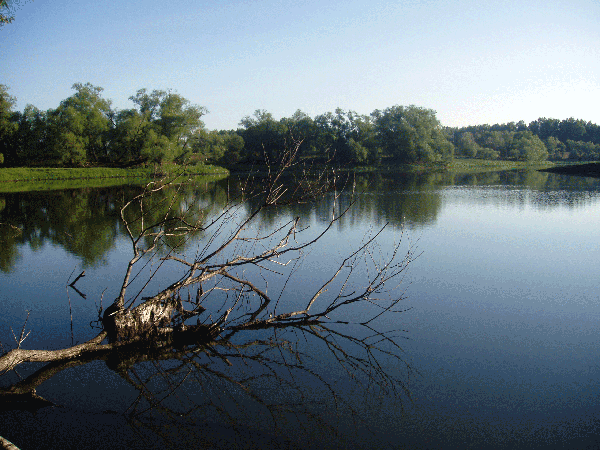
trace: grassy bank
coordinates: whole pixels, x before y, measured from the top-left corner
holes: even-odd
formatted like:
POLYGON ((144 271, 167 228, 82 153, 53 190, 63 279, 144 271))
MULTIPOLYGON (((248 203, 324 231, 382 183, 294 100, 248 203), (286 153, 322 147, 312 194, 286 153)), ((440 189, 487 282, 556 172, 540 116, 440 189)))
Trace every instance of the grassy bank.
POLYGON ((536 162, 470 159, 456 159, 451 162, 441 162, 406 164, 383 164, 380 166, 366 166, 350 167, 346 169, 358 173, 418 173, 445 172, 461 174, 478 173, 513 170, 537 170, 545 168, 554 167, 555 163, 550 161, 536 162))
POLYGON ((477 173, 512 170, 521 170, 525 169, 532 170, 538 170, 555 166, 555 163, 550 161, 539 161, 535 162, 517 161, 493 160, 469 159, 456 159, 446 166, 446 171, 453 173, 477 173))
MULTIPOLYGON (((382 173, 386 174, 395 173, 421 173, 442 172, 458 174, 471 174, 515 170, 546 170, 564 173, 574 173, 578 171, 584 172, 590 176, 594 169, 567 169, 571 167, 578 167, 582 164, 571 162, 543 161, 530 162, 522 161, 492 160, 457 158, 450 162, 441 162, 406 164, 383 163, 379 165, 367 166, 336 166, 336 172, 373 173, 382 173)), ((267 173, 267 168, 263 166, 238 165, 229 167, 233 173, 240 174, 251 173, 261 175, 267 173)), ((320 162, 314 163, 307 159, 301 162, 305 163, 294 166, 292 170, 308 170, 318 173, 331 167, 320 162)))
POLYGON ((182 166, 171 164, 159 166, 157 170, 153 167, 129 169, 103 167, 81 168, 0 168, 0 182, 46 180, 67 180, 88 179, 111 178, 151 178, 157 175, 173 175, 181 173, 188 175, 200 175, 222 173, 228 173, 227 169, 212 165, 182 166))
POLYGON ((221 167, 205 165, 184 167, 176 165, 163 165, 158 172, 153 168, 124 169, 99 167, 93 168, 0 168, 0 192, 15 192, 92 187, 104 187, 128 184, 143 184, 158 176, 175 176, 179 175, 192 176, 201 176, 216 180, 228 176, 229 172, 221 167))

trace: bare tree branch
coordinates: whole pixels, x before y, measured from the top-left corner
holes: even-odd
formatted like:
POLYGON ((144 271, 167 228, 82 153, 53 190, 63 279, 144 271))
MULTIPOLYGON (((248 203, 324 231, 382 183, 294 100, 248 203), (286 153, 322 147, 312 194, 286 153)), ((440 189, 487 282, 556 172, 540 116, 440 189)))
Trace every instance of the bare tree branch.
MULTIPOLYGON (((399 288, 407 268, 418 255, 411 247, 403 258, 401 240, 385 253, 377 244, 388 224, 365 237, 362 243, 345 257, 302 303, 303 307, 293 308, 286 300, 285 290, 307 252, 321 241, 353 206, 357 196, 351 187, 349 204, 341 206, 336 174, 323 171, 315 175, 308 170, 295 171, 296 179, 290 183, 283 175, 298 162, 297 155, 301 143, 296 142, 269 171, 263 182, 246 181, 239 197, 231 198, 227 206, 212 218, 201 212, 176 211, 173 196, 157 207, 150 200, 174 182, 149 183, 140 194, 123 203, 120 218, 131 245, 131 258, 126 267, 118 296, 101 316, 102 331, 93 339, 70 348, 50 351, 21 349, 21 344, 26 337, 24 325, 19 338, 15 336, 16 348, 0 356, 0 375, 24 363, 45 361, 50 363, 28 378, 0 391, 0 395, 32 395, 39 384, 61 370, 96 359, 102 359, 140 393, 130 409, 132 416, 139 417, 149 408, 169 411, 164 401, 190 380, 225 382, 256 402, 263 401, 252 390, 251 385, 264 376, 304 396, 294 379, 300 373, 320 380, 337 404, 341 401, 327 381, 300 361, 307 356, 283 338, 284 333, 292 332, 308 341, 315 340, 326 348, 351 379, 367 379, 370 385, 393 395, 409 395, 407 381, 401 372, 390 373, 382 361, 391 359, 395 365, 403 365, 410 376, 412 368, 404 361, 399 339, 405 338, 402 330, 381 330, 377 324, 382 316, 406 311, 398 305, 405 299, 405 292, 399 288), (308 230, 302 227, 297 216, 269 230, 252 229, 264 212, 283 206, 316 200, 330 194, 333 200, 328 221, 316 235, 304 238, 308 230), (180 266, 185 273, 152 296, 143 296, 146 286, 166 263, 180 266), (197 231, 209 234, 192 257, 178 251, 177 244, 167 246, 167 240, 175 236, 187 240, 197 231), (159 262, 138 291, 130 295, 128 289, 151 261, 159 262), (155 370, 149 377, 142 376, 135 367, 142 361, 153 361, 155 370), (364 312, 359 321, 349 321, 346 315, 358 304, 363 305, 364 312), (283 288, 273 295, 268 285, 271 279, 283 280, 283 288), (160 392, 153 390, 152 382, 155 377, 162 378, 168 387, 160 392), (245 377, 234 371, 237 365, 250 367, 245 377), (256 330, 271 331, 271 338, 256 337, 256 330), (181 361, 175 367, 165 368, 160 361, 181 361), (158 255, 161 248, 167 248, 166 254, 158 255), (359 269, 363 281, 357 285, 359 269)), ((214 397, 203 404, 197 404, 177 414, 187 414, 199 407, 210 407, 224 414, 229 413, 214 397)), ((280 408, 292 412, 292 404, 265 404, 274 421, 280 408)), ((83 276, 83 272, 71 284, 71 288, 83 276)))

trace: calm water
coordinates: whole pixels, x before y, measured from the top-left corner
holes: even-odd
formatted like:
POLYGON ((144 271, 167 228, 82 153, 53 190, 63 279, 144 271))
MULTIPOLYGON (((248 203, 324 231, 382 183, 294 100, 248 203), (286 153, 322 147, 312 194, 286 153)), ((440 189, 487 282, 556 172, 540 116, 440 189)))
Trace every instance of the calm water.
MULTIPOLYGON (((324 351, 310 341, 297 344, 313 357, 305 363, 341 393, 360 415, 355 419, 343 406, 335 410, 315 381, 296 379, 314 395, 301 401, 316 419, 288 418, 272 425, 262 407, 239 400, 237 411, 231 413, 237 426, 209 412, 198 411, 191 422, 178 421, 163 429, 176 447, 182 435, 193 436, 199 446, 198 434, 211 437, 211 445, 282 446, 285 438, 300 446, 447 448, 593 448, 600 439, 600 382, 598 324, 600 317, 600 263, 600 184, 597 180, 538 173, 507 172, 454 178, 444 175, 377 177, 356 180, 361 192, 353 209, 312 252, 285 290, 284 300, 292 305, 312 294, 311 288, 368 235, 388 223, 378 242, 382 254, 401 238, 405 248, 416 247, 421 256, 412 263, 402 285, 406 290, 406 312, 386 318, 382 328, 402 329, 404 358, 415 371, 405 376, 412 398, 379 398, 361 393, 324 351), (331 424, 340 434, 335 436, 323 423, 331 424)), ((27 328, 32 330, 23 347, 53 349, 84 341, 96 335, 89 322, 97 319, 97 308, 102 297, 105 307, 116 297, 130 250, 118 220, 119 201, 135 191, 131 188, 23 194, 0 194, 0 223, 10 223, 24 230, 18 234, 5 227, 0 230, 0 342, 9 348, 13 342, 9 326, 18 334, 29 310, 27 328), (65 288, 68 279, 85 269, 87 275, 78 284, 86 299, 65 288)), ((120 416, 136 398, 137 392, 100 361, 62 372, 36 389, 39 395, 65 407, 29 412, 10 412, 0 415, 0 435, 31 444, 31 430, 40 426, 56 441, 85 436, 119 447, 147 446, 148 429, 131 426, 120 416)), ((332 195, 318 203, 259 217, 265 229, 297 214, 313 234, 324 227, 333 201, 332 195)), ((221 208, 234 181, 230 180, 186 191, 187 201, 214 210, 221 208)), ((177 268, 165 267, 149 291, 180 274, 177 268)), ((284 393, 266 381, 258 387, 267 402, 284 393)), ((215 393, 194 391, 183 384, 187 396, 211 396, 215 393)), ((187 243, 187 250, 193 253, 204 236, 187 243)), ((390 372, 407 370, 384 359, 390 372)), ((16 381, 13 375, 0 380, 5 385, 16 381)), ((273 281, 270 290, 283 287, 282 281, 273 281)), ((19 371, 24 377, 39 366, 19 371)), ((340 197, 341 205, 349 201, 348 195, 340 197)))

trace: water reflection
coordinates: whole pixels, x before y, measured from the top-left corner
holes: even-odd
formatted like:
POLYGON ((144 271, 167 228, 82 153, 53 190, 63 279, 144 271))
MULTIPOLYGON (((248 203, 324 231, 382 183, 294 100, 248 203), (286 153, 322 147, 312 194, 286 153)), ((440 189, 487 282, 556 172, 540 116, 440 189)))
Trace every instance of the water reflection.
MULTIPOLYGON (((53 378, 60 380, 63 370, 89 377, 111 379, 108 369, 134 390, 128 390, 123 386, 113 393, 116 397, 107 402, 111 409, 125 409, 120 414, 104 413, 102 418, 123 425, 122 436, 110 436, 119 449, 131 434, 135 432, 135 448, 228 448, 241 438, 245 440, 244 448, 318 448, 327 438, 338 444, 358 437, 346 428, 353 424, 359 428, 359 418, 352 419, 353 405, 347 402, 339 386, 333 386, 308 364, 303 364, 304 357, 286 336, 285 330, 281 329, 276 335, 251 338, 242 343, 235 344, 222 340, 201 343, 172 343, 156 342, 151 345, 128 346, 119 351, 104 350, 70 360, 48 364, 25 378, 8 385, 5 374, 0 392, 1 412, 5 421, 18 416, 10 411, 26 411, 36 416, 43 410, 52 424, 61 413, 60 398, 54 400, 57 405, 38 395, 35 390, 53 378), (339 429, 323 418, 349 415, 349 424, 339 429), (290 432, 303 433, 302 437, 289 435, 290 432), (102 360, 106 366, 97 365, 102 360)), ((28 449, 35 441, 36 437, 22 435, 21 423, 10 430, 0 426, 3 435, 20 442, 28 449)), ((73 420, 62 431, 93 429, 93 425, 73 420)), ((79 392, 81 409, 89 407, 83 399, 94 392, 79 392)), ((92 441, 81 445, 87 448, 107 448, 92 441)), ((366 398, 374 392, 370 390, 358 394, 366 398)), ((45 448, 60 448, 50 441, 45 448)), ((32 419, 27 415, 19 421, 26 423, 32 419)), ((82 389, 93 390, 93 386, 83 384, 82 389)), ((14 372, 9 378, 19 380, 14 372)), ((289 336, 295 342, 298 336, 289 336)), ((72 383, 64 388, 73 388, 72 383)))
MULTIPOLYGON (((0 194, 0 228, 0 270, 9 273, 21 256, 19 247, 26 245, 34 251, 40 249, 47 243, 62 247, 68 252, 81 258, 83 268, 105 263, 107 253, 114 248, 116 239, 126 233, 121 224, 120 210, 125 201, 140 193, 143 187, 126 187, 0 194)), ((147 211, 151 213, 150 221, 163 217, 169 207, 179 212, 196 205, 196 215, 210 215, 212 211, 222 208, 227 200, 226 186, 215 183, 174 186, 147 200, 147 211)), ((184 244, 173 239, 166 244, 177 246, 184 244)))
MULTIPOLYGON (((594 404, 599 392, 597 367, 589 362, 597 358, 597 257, 596 253, 599 188, 598 180, 523 172, 460 175, 442 174, 356 177, 356 207, 336 225, 338 231, 287 287, 292 301, 305 295, 332 262, 328 256, 357 242, 366 225, 388 222, 420 231, 424 253, 416 268, 409 296, 415 308, 405 315, 408 324, 392 322, 390 328, 411 330, 406 355, 416 359, 422 377, 417 377, 414 400, 420 409, 408 422, 398 418, 401 405, 390 405, 348 389, 326 348, 289 330, 258 334, 226 345, 218 343, 196 347, 189 356, 167 362, 159 349, 134 351, 111 359, 96 359, 78 367, 60 371, 38 389, 43 397, 93 411, 116 409, 133 413, 127 429, 136 431, 132 446, 149 447, 159 434, 178 447, 193 447, 199 442, 216 446, 225 441, 203 424, 220 420, 220 433, 259 445, 248 436, 263 433, 263 446, 282 447, 293 445, 270 432, 275 421, 283 436, 299 436, 295 445, 306 448, 306 437, 327 418, 349 415, 345 430, 358 427, 365 415, 372 418, 369 426, 380 425, 391 449, 397 441, 410 447, 457 448, 486 448, 544 447, 545 443, 557 442, 572 449, 597 432, 598 415, 594 404), (283 354, 292 367, 296 362, 285 342, 304 355, 301 366, 322 375, 335 393, 343 393, 350 407, 359 406, 364 416, 352 423, 351 409, 335 408, 336 396, 316 377, 295 367, 277 372, 283 354), (252 394, 239 385, 241 381, 250 383, 252 394), (248 426, 262 423, 266 426, 248 432, 248 426)), ((335 204, 331 195, 316 205, 304 204, 259 215, 260 226, 266 230, 284 218, 299 215, 306 224, 325 224, 335 204)), ((184 210, 193 205, 202 211, 237 191, 237 181, 229 180, 207 190, 187 193, 187 201, 177 204, 184 210)), ((30 243, 11 226, 1 239, 17 239, 16 253, 30 243)), ((381 447, 368 434, 363 447, 381 447)), ((20 228, 23 224, 3 215, 1 220, 20 228)), ((46 232, 41 243, 52 242, 55 232, 46 232)), ((163 347, 175 356, 181 351, 172 345, 163 347)), ((316 444, 330 429, 315 432, 316 444)), ((118 240, 123 230, 118 225, 111 225, 118 240)), ((350 196, 341 196, 338 201, 347 205, 350 196)), ((8 194, 0 205, 8 206, 8 194)), ((21 326, 13 323, 17 336, 21 326)))
MULTIPOLYGON (((84 343, 53 351, 23 349, 26 325, 13 346, 0 357, 0 374, 5 375, 0 395, 4 409, 35 411, 50 404, 35 391, 42 385, 76 368, 81 377, 88 366, 101 360, 136 392, 124 415, 130 420, 155 432, 152 436, 161 435, 152 422, 156 414, 163 420, 185 416, 200 416, 236 423, 255 422, 257 414, 265 418, 260 425, 274 426, 281 434, 280 421, 292 422, 292 429, 303 428, 312 435, 315 422, 322 430, 330 408, 338 419, 340 405, 352 416, 356 397, 348 400, 345 381, 334 383, 326 368, 332 362, 337 368, 335 379, 341 370, 363 396, 399 397, 408 392, 403 378, 412 371, 402 358, 398 332, 380 328, 380 322, 399 312, 404 296, 397 286, 414 254, 401 254, 399 245, 382 258, 377 257, 381 249, 373 237, 329 269, 326 281, 313 280, 312 291, 297 297, 287 294, 287 286, 310 248, 320 239, 310 235, 305 238, 296 218, 265 234, 251 230, 254 217, 264 224, 259 213, 277 210, 279 187, 268 188, 261 203, 252 206, 248 201, 233 201, 224 208, 198 201, 197 193, 177 186, 154 191, 149 187, 131 201, 122 201, 120 228, 125 229, 133 247, 118 298, 99 314, 100 334, 84 343), (160 268, 166 260, 180 268, 174 279, 166 272, 144 271, 155 260, 160 268), (187 243, 203 237, 193 233, 200 229, 209 236, 190 256, 184 253, 187 243), (21 364, 35 362, 49 363, 27 376, 20 377, 21 364), (160 278, 160 291, 147 297, 145 288, 153 278, 160 278), (325 354, 329 362, 312 364, 304 359, 325 354), (205 210, 217 207, 216 217, 205 210)), ((114 211, 117 201, 103 202, 104 210, 114 211)), ((173 444, 165 437, 162 447, 173 444)), ((94 377, 103 372, 94 366, 94 377)), ((330 217, 330 226, 340 218, 330 217)))
MULTIPOLYGON (((297 216, 306 222, 327 223, 336 200, 342 208, 354 200, 354 205, 346 217, 337 224, 339 231, 350 229, 359 224, 374 224, 378 226, 389 223, 396 227, 404 226, 410 229, 417 229, 434 224, 444 204, 444 189, 479 186, 479 191, 464 191, 468 201, 481 204, 530 206, 543 209, 558 207, 578 208, 588 205, 593 201, 593 193, 600 191, 600 179, 567 176, 535 171, 506 171, 462 175, 442 173, 420 174, 377 174, 356 176, 348 182, 358 195, 344 194, 339 199, 330 194, 318 203, 304 203, 289 206, 285 213, 291 216, 297 216)), ((116 238, 125 232, 120 226, 119 212, 125 198, 130 198, 142 188, 125 187, 25 193, 12 193, 0 194, 0 271, 10 272, 20 257, 20 247, 26 245, 35 251, 47 243, 60 246, 70 253, 81 258, 84 267, 93 266, 106 262, 106 255, 114 247, 116 238)), ((178 198, 175 208, 181 210, 197 204, 204 215, 223 207, 229 198, 239 194, 245 180, 232 179, 215 182, 174 188, 152 200, 156 218, 163 213, 170 198, 178 198), (174 196, 176 189, 183 190, 182 195, 174 196)), ((261 212, 260 219, 264 228, 275 225, 282 212, 275 209, 261 212)), ((254 208, 259 199, 251 199, 247 208, 254 208)), ((183 243, 171 242, 172 247, 183 243)), ((452 195, 462 195, 457 190, 452 195)))

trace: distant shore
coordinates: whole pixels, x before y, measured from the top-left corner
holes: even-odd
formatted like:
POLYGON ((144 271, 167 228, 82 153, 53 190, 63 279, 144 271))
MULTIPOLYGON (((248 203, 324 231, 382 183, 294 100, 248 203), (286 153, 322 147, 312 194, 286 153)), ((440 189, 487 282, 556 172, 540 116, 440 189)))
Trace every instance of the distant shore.
MULTIPOLYGON (((82 187, 98 187, 122 184, 140 184, 159 176, 173 176, 177 175, 194 176, 199 175, 220 178, 229 175, 230 171, 225 168, 211 165, 183 166, 169 164, 152 168, 131 168, 127 169, 102 167, 88 168, 0 168, 0 192, 6 192, 28 190, 40 190, 82 187)), ((593 163, 557 165, 548 161, 534 163, 518 161, 495 161, 471 159, 456 159, 449 163, 442 163, 403 165, 385 167, 352 167, 345 170, 361 173, 378 172, 437 172, 472 173, 521 169, 535 170, 560 174, 600 178, 600 163, 593 163)), ((229 167, 233 173, 245 173, 240 167, 229 167)), ((261 173, 256 167, 252 167, 255 173, 261 173)), ((318 171, 320 166, 312 168, 318 171)))

